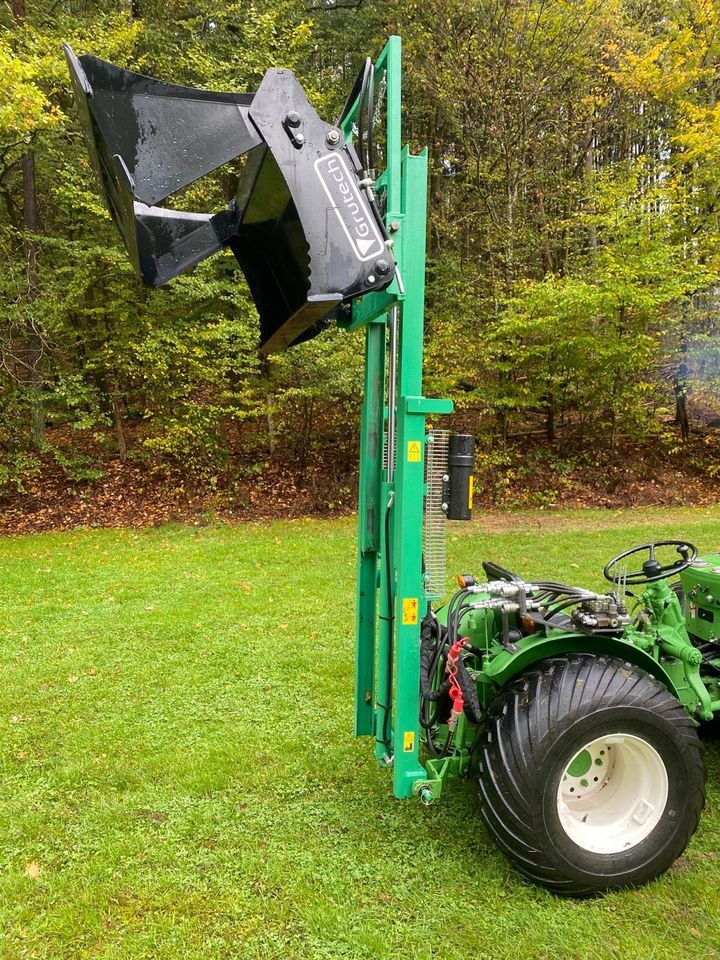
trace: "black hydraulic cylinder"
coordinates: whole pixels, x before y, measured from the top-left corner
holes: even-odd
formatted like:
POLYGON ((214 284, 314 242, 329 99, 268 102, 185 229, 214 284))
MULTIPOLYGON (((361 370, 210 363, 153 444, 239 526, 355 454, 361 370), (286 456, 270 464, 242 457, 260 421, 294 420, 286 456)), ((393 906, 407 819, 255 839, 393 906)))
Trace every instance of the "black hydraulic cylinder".
POLYGON ((454 520, 470 520, 472 515, 473 479, 475 452, 475 439, 472 435, 456 434, 450 436, 449 441, 448 474, 449 478, 449 489, 447 517, 454 520))

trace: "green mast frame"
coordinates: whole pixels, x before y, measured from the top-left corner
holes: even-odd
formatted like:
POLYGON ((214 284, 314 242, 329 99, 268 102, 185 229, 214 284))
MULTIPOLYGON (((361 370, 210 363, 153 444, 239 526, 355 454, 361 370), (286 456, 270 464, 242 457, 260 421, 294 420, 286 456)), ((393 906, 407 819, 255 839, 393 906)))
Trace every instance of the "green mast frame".
MULTIPOLYGON (((365 327, 365 380, 360 432, 359 515, 357 570, 354 735, 374 737, 376 758, 393 769, 393 790, 396 797, 416 796, 429 777, 420 760, 419 695, 420 659, 420 623, 430 598, 423 581, 422 560, 426 416, 452 413, 452 401, 424 399, 422 389, 428 157, 426 149, 415 155, 401 145, 401 39, 393 35, 375 64, 376 81, 386 85, 386 166, 375 185, 377 193, 386 197, 385 220, 399 274, 385 291, 368 294, 354 301, 351 316, 343 325, 349 330, 365 327)), ((359 97, 341 124, 344 136, 350 138, 359 107, 359 97)))

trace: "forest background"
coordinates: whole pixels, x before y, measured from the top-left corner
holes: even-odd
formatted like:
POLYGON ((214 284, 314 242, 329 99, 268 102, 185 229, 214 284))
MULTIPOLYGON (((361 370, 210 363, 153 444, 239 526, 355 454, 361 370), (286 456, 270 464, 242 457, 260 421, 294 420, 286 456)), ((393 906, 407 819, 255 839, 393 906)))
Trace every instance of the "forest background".
MULTIPOLYGON (((377 56, 389 34, 400 33, 404 43, 404 137, 414 149, 430 149, 425 393, 455 400, 452 426, 478 436, 477 503, 487 506, 707 502, 714 499, 720 462, 720 3, 713 0, 305 0, 212 3, 208 0, 10 0, 0 13, 0 530, 225 515, 250 517, 351 511, 355 500, 358 414, 362 387, 362 336, 333 331, 268 362, 257 356, 257 317, 241 273, 230 253, 213 258, 152 294, 136 280, 98 194, 77 119, 60 42, 167 81, 219 90, 254 90, 268 66, 295 70, 321 116, 335 118, 366 55, 377 56)), ((181 199, 191 209, 218 210, 235 193, 237 162, 189 187, 181 199)))

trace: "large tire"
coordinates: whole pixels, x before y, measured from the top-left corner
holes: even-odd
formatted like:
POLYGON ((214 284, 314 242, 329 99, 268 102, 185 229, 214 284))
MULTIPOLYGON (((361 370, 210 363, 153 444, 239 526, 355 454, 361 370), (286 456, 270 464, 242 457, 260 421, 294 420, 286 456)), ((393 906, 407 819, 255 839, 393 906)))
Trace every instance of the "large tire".
POLYGON ((697 825, 704 802, 705 770, 701 745, 693 722, 678 701, 649 674, 620 660, 604 656, 574 655, 540 662, 511 682, 501 693, 492 708, 479 773, 481 811, 489 829, 504 852, 526 877, 564 896, 586 896, 609 890, 640 885, 662 874, 684 850, 697 825))

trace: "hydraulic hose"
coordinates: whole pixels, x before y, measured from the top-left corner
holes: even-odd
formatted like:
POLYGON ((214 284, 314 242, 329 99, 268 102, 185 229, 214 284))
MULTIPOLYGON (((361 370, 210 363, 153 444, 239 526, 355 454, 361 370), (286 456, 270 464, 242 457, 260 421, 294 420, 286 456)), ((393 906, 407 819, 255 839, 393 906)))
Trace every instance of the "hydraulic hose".
MULTIPOLYGON (((426 732, 426 745, 431 756, 437 757, 441 756, 441 752, 436 746, 433 739, 432 730, 435 723, 435 716, 431 716, 431 703, 439 699, 441 695, 438 690, 438 697, 434 696, 432 685, 445 643, 442 627, 435 616, 429 603, 427 612, 422 624, 421 639, 420 698, 420 724, 426 732)), ((450 688, 449 678, 440 688, 445 692, 450 688)))
MULTIPOLYGON (((392 746, 388 733, 388 729, 392 700, 394 644, 394 598, 393 594, 390 522, 390 516, 395 497, 394 491, 391 491, 387 502, 384 519, 387 604, 387 681, 385 698, 382 741, 392 756, 392 746)), ((388 384, 387 467, 387 480, 389 484, 394 480, 396 432, 396 387, 398 352, 398 335, 399 315, 396 303, 390 311, 390 332, 388 384)))
POLYGON ((450 644, 454 643, 457 638, 463 611, 467 606, 466 601, 472 594, 470 589, 463 588, 454 595, 448 606, 447 620, 448 640, 450 644))
MULTIPOLYGON (((420 722, 426 733, 426 744, 432 756, 444 756, 449 753, 454 738, 452 734, 447 738, 442 750, 438 750, 433 739, 432 730, 436 720, 431 714, 431 704, 436 703, 449 693, 451 685, 450 677, 446 676, 437 688, 433 687, 443 653, 454 641, 469 591, 463 590, 455 594, 448 607, 448 620, 453 622, 454 635, 449 628, 444 629, 435 616, 430 605, 422 624, 420 660, 420 691, 421 697, 420 722)), ((463 696, 463 711, 470 722, 477 724, 484 718, 475 683, 461 656, 457 661, 457 681, 463 696)))
POLYGON ((456 678, 463 695, 463 709, 466 716, 471 723, 475 724, 479 724, 483 718, 483 712, 480 703, 475 684, 461 656, 457 661, 457 673, 456 678))
POLYGON ((441 699, 450 689, 450 679, 446 678, 437 689, 433 689, 433 680, 444 645, 437 620, 432 614, 432 620, 425 618, 423 622, 422 629, 420 659, 420 683, 421 695, 425 701, 435 702, 441 699), (435 640, 432 636, 433 632, 437 634, 435 640))
MULTIPOLYGON (((374 70, 371 58, 366 58, 363 70, 362 83, 359 98, 357 116, 358 142, 358 149, 361 165, 366 176, 368 169, 368 155, 366 151, 366 143, 363 133, 363 110, 367 103, 369 86, 371 82, 371 77, 374 70)), ((368 125, 372 122, 371 117, 367 113, 368 125)))
POLYGON ((373 129, 374 123, 374 115, 375 67, 371 60, 367 91, 367 164, 368 162, 367 173, 369 177, 375 177, 375 158, 373 129))
POLYGON ((387 640, 386 685, 382 737, 382 742, 387 747, 390 757, 393 753, 392 745, 388 732, 389 720, 391 712, 393 681, 394 643, 394 602, 392 584, 391 542, 390 533, 390 515, 394 502, 394 492, 390 493, 386 507, 384 520, 385 526, 385 550, 387 602, 387 640))

